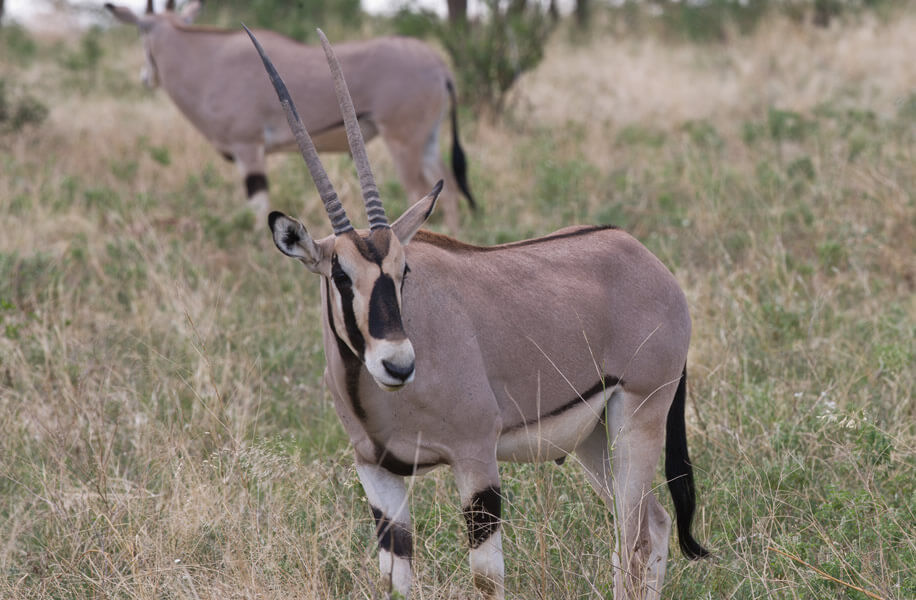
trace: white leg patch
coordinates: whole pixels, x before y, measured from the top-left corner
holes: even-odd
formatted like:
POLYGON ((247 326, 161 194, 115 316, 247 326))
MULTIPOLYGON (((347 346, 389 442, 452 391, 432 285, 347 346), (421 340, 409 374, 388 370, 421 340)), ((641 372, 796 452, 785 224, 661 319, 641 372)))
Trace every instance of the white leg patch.
POLYGON ((393 591, 407 598, 411 587, 412 569, 410 560, 396 556, 387 550, 380 549, 379 554, 379 566, 381 575, 390 585, 393 591))
POLYGON ((257 192, 249 198, 248 205, 255 214, 258 226, 266 222, 270 208, 268 194, 266 190, 262 190, 257 192))
MULTIPOLYGON (((404 478, 393 474, 378 466, 367 464, 357 464, 356 469, 370 505, 393 527, 388 534, 394 540, 394 548, 397 552, 398 544, 395 538, 398 534, 396 531, 409 532, 411 527, 404 478)), ((379 566, 383 580, 390 583, 391 589, 405 598, 409 595, 412 576, 411 557, 397 555, 390 551, 391 547, 379 547, 379 566)), ((407 544, 411 543, 408 539, 407 544)))
POLYGON ((470 550, 470 567, 474 580, 475 585, 482 594, 489 600, 502 600, 504 596, 504 564, 501 540, 501 531, 498 529, 479 546, 470 550))

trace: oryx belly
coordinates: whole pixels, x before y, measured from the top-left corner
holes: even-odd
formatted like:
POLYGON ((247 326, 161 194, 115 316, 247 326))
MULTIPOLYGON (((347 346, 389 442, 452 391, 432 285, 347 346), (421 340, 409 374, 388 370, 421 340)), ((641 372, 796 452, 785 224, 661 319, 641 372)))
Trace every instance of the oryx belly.
POLYGON ((535 462, 558 459, 570 453, 591 433, 602 417, 607 400, 611 395, 611 390, 603 390, 584 398, 561 411, 545 415, 532 422, 528 422, 505 429, 500 436, 497 447, 497 458, 502 461, 523 462, 535 462))
MULTIPOLYGON (((332 126, 309 133, 318 152, 349 152, 348 141, 343 123, 342 122, 332 126)), ((292 151, 297 148, 295 140, 287 129, 278 129, 268 126, 263 129, 264 144, 268 153, 292 151)), ((378 128, 375 122, 367 116, 360 116, 358 120, 364 141, 368 142, 378 135, 378 128)))

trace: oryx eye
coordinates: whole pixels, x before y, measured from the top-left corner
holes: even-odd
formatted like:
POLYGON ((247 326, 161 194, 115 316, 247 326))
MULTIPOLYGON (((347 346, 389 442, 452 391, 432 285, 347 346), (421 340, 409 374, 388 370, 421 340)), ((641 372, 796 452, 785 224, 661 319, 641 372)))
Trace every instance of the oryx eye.
POLYGON ((405 264, 400 284, 400 288, 403 292, 403 288, 407 278, 407 274, 411 271, 410 270, 409 266, 405 263, 405 264))

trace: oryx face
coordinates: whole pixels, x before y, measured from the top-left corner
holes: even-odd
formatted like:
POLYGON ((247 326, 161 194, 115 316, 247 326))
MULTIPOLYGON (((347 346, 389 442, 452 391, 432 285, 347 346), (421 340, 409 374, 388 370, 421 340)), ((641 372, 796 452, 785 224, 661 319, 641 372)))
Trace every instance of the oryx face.
POLYGON ((384 390, 395 391, 412 381, 415 375, 415 355, 413 347, 404 329, 402 318, 402 288, 410 270, 406 260, 405 247, 433 210, 442 186, 441 181, 429 195, 419 201, 391 225, 360 232, 350 228, 315 242, 300 222, 279 212, 271 213, 268 220, 275 244, 281 252, 299 260, 311 271, 323 277, 324 317, 333 333, 364 365, 377 384, 384 390))
POLYGON ((414 379, 414 349, 404 330, 401 315, 401 289, 408 270, 403 247, 390 228, 379 228, 362 237, 353 230, 336 238, 328 283, 330 319, 334 332, 364 364, 379 386, 389 391, 398 389, 414 379))
POLYGON ((190 24, 197 17, 202 7, 202 0, 195 0, 185 4, 180 13, 174 13, 174 2, 168 2, 165 12, 157 14, 153 12, 152 2, 148 1, 145 14, 137 15, 128 7, 107 3, 103 6, 119 21, 136 26, 143 37, 145 65, 141 68, 140 78, 142 83, 150 89, 158 87, 160 82, 159 74, 151 46, 151 35, 155 28, 175 19, 177 23, 190 24))

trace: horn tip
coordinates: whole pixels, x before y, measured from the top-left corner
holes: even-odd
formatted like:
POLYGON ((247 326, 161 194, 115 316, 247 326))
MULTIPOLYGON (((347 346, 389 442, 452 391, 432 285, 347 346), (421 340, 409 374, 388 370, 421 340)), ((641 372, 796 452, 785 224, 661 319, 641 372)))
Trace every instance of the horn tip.
POLYGON ((327 37, 321 28, 316 28, 317 34, 318 32, 319 39, 322 45, 326 52, 330 49, 331 45, 327 37))
POLYGON ((430 195, 437 196, 440 194, 442 190, 444 185, 444 182, 441 178, 436 184, 433 189, 430 195))

